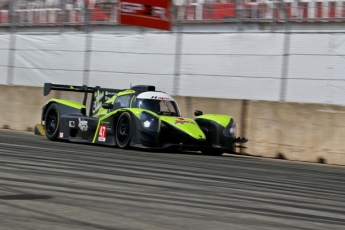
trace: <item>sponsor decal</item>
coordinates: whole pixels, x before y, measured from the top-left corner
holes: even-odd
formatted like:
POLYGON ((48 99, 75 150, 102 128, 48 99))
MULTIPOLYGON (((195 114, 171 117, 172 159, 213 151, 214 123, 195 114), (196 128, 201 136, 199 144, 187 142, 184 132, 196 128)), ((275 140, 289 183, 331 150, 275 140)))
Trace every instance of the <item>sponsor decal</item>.
POLYGON ((110 122, 105 121, 101 121, 101 124, 110 124, 110 122))
POLYGON ((170 14, 170 0, 159 0, 161 1, 153 0, 119 0, 119 20, 121 24, 127 24, 131 25, 140 26, 165 30, 170 30, 171 25, 170 14))
POLYGON ((192 121, 186 120, 183 118, 178 118, 175 122, 175 124, 196 124, 192 121))
POLYGON ((118 93, 114 92, 105 91, 105 95, 107 96, 111 96, 111 97, 117 94, 118 93))
POLYGON ((151 99, 164 100, 169 100, 171 99, 167 97, 153 96, 152 95, 151 99))
POLYGON ((115 95, 118 93, 113 92, 105 91, 105 95, 104 99, 105 101, 111 98, 113 98, 111 97, 115 95))
POLYGON ((107 127, 105 126, 100 126, 98 134, 98 141, 100 141, 105 142, 106 140, 106 131, 107 127))
POLYGON ((79 119, 79 123, 78 126, 81 131, 87 131, 88 129, 88 121, 84 120, 83 121, 80 117, 79 119))
POLYGON ((94 100, 92 109, 92 113, 94 114, 98 112, 101 107, 103 102, 104 92, 104 91, 97 90, 94 94, 94 100))
POLYGON ((75 126, 75 122, 73 121, 69 121, 69 127, 74 128, 75 126))
POLYGON ((59 135, 60 138, 63 138, 63 132, 60 132, 59 135))

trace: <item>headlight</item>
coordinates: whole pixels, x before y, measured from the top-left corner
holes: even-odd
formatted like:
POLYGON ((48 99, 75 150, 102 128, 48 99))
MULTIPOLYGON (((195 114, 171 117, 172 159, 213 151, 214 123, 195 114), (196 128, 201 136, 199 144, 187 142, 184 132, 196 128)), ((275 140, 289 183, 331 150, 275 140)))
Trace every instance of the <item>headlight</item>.
POLYGON ((237 136, 236 135, 236 124, 234 119, 232 118, 231 118, 230 122, 225 128, 223 131, 224 136, 229 137, 237 136))
POLYGON ((142 112, 140 115, 140 118, 143 128, 152 131, 156 131, 158 130, 158 126, 159 120, 158 118, 151 114, 146 112, 142 112))

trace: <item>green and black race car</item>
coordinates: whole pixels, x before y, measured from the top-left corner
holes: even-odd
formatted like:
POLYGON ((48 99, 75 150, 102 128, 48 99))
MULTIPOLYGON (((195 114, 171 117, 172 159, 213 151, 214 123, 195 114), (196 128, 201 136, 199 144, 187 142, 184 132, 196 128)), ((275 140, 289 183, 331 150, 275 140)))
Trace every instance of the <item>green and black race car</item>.
POLYGON ((154 86, 140 85, 123 90, 95 87, 60 85, 45 83, 44 88, 44 96, 48 95, 51 90, 71 91, 84 93, 83 103, 68 100, 56 99, 50 99, 42 109, 41 124, 35 125, 35 135, 45 135, 50 140, 65 140, 117 146, 121 148, 133 147, 150 148, 174 148, 182 150, 200 151, 205 154, 212 155, 220 155, 224 153, 236 153, 235 148, 248 141, 246 138, 236 137, 236 126, 235 121, 231 116, 215 114, 204 114, 200 111, 195 111, 195 119, 186 118, 182 117, 178 105, 172 97, 164 92, 156 91, 154 86), (87 98, 89 94, 93 95, 88 116, 86 109, 87 98))

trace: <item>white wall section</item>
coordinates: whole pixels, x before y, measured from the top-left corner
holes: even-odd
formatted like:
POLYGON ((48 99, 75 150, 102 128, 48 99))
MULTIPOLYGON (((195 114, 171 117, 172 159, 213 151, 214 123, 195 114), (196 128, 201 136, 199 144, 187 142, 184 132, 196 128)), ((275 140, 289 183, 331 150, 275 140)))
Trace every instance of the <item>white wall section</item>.
MULTIPOLYGON (((338 104, 345 105, 345 35, 340 33, 298 33, 294 32, 289 35, 282 33, 265 33, 255 32, 237 33, 233 32, 225 33, 185 32, 181 34, 174 32, 161 32, 147 31, 143 33, 94 33, 90 35, 91 40, 88 51, 87 35, 82 33, 67 33, 51 35, 28 35, 20 34, 16 35, 15 55, 12 81, 14 85, 40 86, 45 82, 80 85, 86 82, 91 86, 98 85, 104 87, 127 88, 131 85, 142 84, 155 85, 157 89, 172 94, 175 86, 177 95, 188 96, 279 101, 281 96, 283 72, 286 71, 286 100, 293 102, 308 102, 338 104), (284 49, 286 35, 290 37, 288 49, 284 49), (177 50, 181 44, 181 51, 177 50), (177 36, 182 36, 180 41, 177 36)), ((7 84, 10 36, 3 33, 0 37, 0 84, 7 84)))
POLYGON ((290 58, 288 72, 287 101, 298 102, 309 102, 335 104, 345 104, 345 78, 344 74, 345 70, 345 47, 344 43, 345 39, 345 35, 335 34, 292 34, 290 48, 290 58))
POLYGON ((53 82, 59 84, 82 84, 84 66, 85 50, 85 36, 82 34, 62 34, 60 35, 17 35, 16 39, 15 62, 13 84, 17 85, 42 86, 44 82, 53 82))
POLYGON ((158 90, 172 92, 174 71, 176 39, 176 34, 146 34, 92 34, 92 47, 89 85, 99 85, 104 87, 127 88, 132 84, 146 84, 155 85, 158 90))

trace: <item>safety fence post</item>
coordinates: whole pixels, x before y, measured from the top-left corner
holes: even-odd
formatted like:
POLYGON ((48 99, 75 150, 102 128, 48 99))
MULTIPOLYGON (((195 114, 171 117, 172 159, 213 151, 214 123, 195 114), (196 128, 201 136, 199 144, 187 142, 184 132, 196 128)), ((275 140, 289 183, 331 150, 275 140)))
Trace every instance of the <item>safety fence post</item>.
POLYGON ((237 25, 238 31, 242 31, 243 29, 243 23, 244 13, 243 4, 243 0, 236 0, 236 11, 237 25))
POLYGON ((286 17, 287 15, 286 8, 284 4, 284 18, 285 28, 284 35, 283 52, 282 65, 281 80, 280 97, 280 101, 284 101, 286 100, 287 82, 288 73, 289 63, 289 59, 290 53, 289 55, 290 45, 290 21, 288 17, 286 17))
POLYGON ((87 7, 87 1, 85 1, 84 14, 84 21, 85 37, 86 41, 85 42, 85 50, 84 69, 83 80, 82 85, 87 85, 89 84, 90 72, 92 44, 92 34, 91 27, 89 23, 89 13, 87 7))
POLYGON ((8 64, 7 79, 7 83, 8 85, 12 85, 14 81, 13 79, 14 77, 15 54, 16 44, 16 27, 15 16, 14 7, 18 0, 14 0, 10 2, 10 9, 9 7, 10 15, 10 40, 9 49, 8 64))
POLYGON ((182 24, 178 18, 177 15, 177 7, 175 6, 176 7, 172 6, 174 7, 173 11, 176 19, 175 23, 176 27, 176 32, 175 30, 176 36, 176 40, 175 59, 174 73, 173 86, 173 95, 178 95, 179 93, 180 84, 181 66, 182 43, 183 33, 182 28, 182 24))

